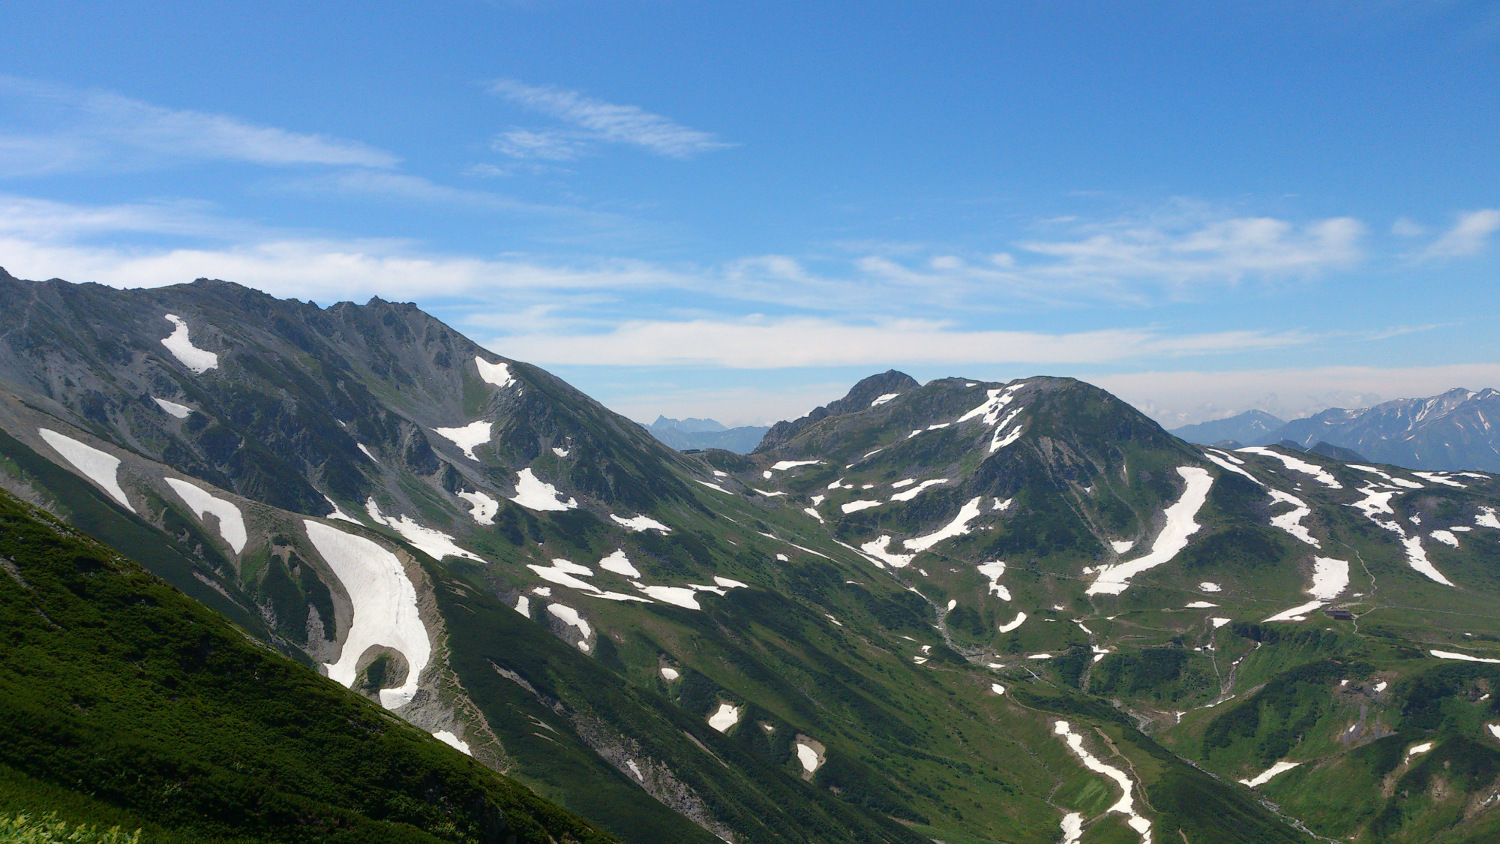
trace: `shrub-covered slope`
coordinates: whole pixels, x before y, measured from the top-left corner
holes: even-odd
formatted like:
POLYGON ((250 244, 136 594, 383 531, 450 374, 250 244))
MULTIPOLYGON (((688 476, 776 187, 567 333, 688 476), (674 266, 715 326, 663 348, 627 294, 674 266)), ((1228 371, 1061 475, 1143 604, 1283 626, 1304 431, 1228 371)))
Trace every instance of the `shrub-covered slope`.
POLYGON ((10 809, 61 809, 97 820, 145 828, 147 841, 598 841, 612 840, 587 824, 295 663, 256 645, 214 613, 199 606, 113 551, 0 492, 0 625, 5 641, 0 651, 1 801, 10 809))

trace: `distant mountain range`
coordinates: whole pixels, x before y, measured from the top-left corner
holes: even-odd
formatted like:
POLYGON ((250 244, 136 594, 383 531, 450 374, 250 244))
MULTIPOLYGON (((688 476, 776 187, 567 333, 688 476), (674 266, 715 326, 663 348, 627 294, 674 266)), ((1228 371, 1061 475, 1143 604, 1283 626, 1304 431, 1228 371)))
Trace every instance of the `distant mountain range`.
POLYGON ((746 426, 729 428, 712 419, 687 418, 682 420, 660 416, 646 429, 659 441, 679 451, 687 450, 716 448, 740 454, 748 454, 756 448, 770 428, 763 426, 746 426))
POLYGON ((1187 441, 1205 445, 1228 441, 1254 446, 1287 441, 1307 450, 1320 442, 1356 452, 1369 460, 1422 470, 1500 470, 1500 391, 1490 388, 1477 392, 1460 388, 1427 398, 1398 399, 1362 409, 1333 408, 1303 419, 1286 422, 1256 409, 1229 418, 1177 428, 1171 432, 1187 441))

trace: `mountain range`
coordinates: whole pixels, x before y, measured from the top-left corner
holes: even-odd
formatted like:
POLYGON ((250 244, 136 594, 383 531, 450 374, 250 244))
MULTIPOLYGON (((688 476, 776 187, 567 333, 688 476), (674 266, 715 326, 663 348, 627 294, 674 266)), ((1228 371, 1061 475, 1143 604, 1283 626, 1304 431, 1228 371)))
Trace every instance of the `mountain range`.
POLYGON ((1500 471, 1500 391, 1488 388, 1479 392, 1458 388, 1430 398, 1400 399, 1357 410, 1333 408, 1306 418, 1285 422, 1256 409, 1232 417, 1175 429, 1172 433, 1188 441, 1207 445, 1228 441, 1249 445, 1264 445, 1285 441, 1306 449, 1321 442, 1347 449, 1376 461, 1413 469, 1500 471))
POLYGON ((646 429, 659 440, 675 449, 684 451, 715 448, 746 455, 757 447, 769 428, 764 426, 745 426, 728 428, 714 420, 689 418, 681 420, 660 416, 646 429))
POLYGON ((219 281, 133 291, 0 275, 0 486, 7 641, 26 644, 0 650, 0 779, 12 784, 0 807, 139 826, 161 840, 319 840, 330 829, 367 841, 380 823, 418 840, 501 840, 524 827, 539 840, 880 842, 1489 841, 1500 834, 1500 653, 1494 606, 1500 594, 1500 483, 1487 471, 1424 471, 1277 446, 1203 447, 1181 440, 1111 394, 1075 379, 1039 376, 1003 383, 876 374, 807 416, 773 425, 753 451, 678 452, 543 370, 487 351, 415 307, 380 300, 322 308, 219 281))

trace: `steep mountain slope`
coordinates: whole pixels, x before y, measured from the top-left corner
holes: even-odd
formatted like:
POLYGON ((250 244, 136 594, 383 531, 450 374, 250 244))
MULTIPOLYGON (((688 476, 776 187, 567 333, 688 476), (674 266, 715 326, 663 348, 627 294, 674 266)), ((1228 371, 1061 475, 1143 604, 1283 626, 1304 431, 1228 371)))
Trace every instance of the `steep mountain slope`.
POLYGON ((1457 471, 1467 469, 1500 472, 1500 391, 1491 388, 1478 392, 1456 389, 1428 398, 1395 400, 1360 410, 1329 409, 1306 419, 1294 420, 1275 433, 1274 440, 1288 439, 1306 448, 1321 440, 1353 450, 1373 460, 1414 469, 1457 471))
POLYGON ((1212 445, 1216 443, 1229 441, 1251 446, 1264 445, 1274 442, 1279 438, 1273 436, 1287 424, 1285 420, 1260 410, 1251 410, 1226 418, 1188 425, 1170 430, 1172 434, 1188 442, 1203 445, 1212 445))
MULTIPOLYGON (((285 303, 221 281, 142 291, 6 281, 0 359, 8 393, 0 404, 0 484, 97 536, 137 547, 137 558, 278 646, 627 840, 842 841, 1301 840, 1248 786, 1269 754, 1306 763, 1285 777, 1338 776, 1370 742, 1312 743, 1277 710, 1202 740, 1215 722, 1285 680, 1300 717, 1344 693, 1309 664, 1360 660, 1404 683, 1442 665, 1434 651, 1491 659, 1498 582, 1487 562, 1500 495, 1489 475, 1414 474, 1273 449, 1232 453, 1188 446, 1109 394, 1071 379, 1037 378, 997 385, 950 378, 923 385, 896 371, 864 380, 839 401, 773 428, 755 453, 681 455, 544 372, 488 353, 410 306, 285 303), (1324 620, 1317 608, 1338 601, 1358 617, 1324 620)), ((1337 817, 1327 806, 1301 805, 1300 820, 1384 841, 1466 836, 1488 823, 1484 753, 1465 751, 1478 767, 1389 823, 1387 797, 1337 817)), ((1477 711, 1423 728, 1389 695, 1366 707, 1387 734, 1431 735, 1436 750, 1496 744, 1477 711)), ((1277 778, 1255 788, 1290 800, 1277 778)))
POLYGON ((299 666, 246 641, 239 631, 106 548, 0 491, 0 607, 6 646, 0 653, 0 717, 6 738, 0 745, 0 807, 36 811, 57 810, 146 830, 148 841, 453 841, 602 842, 613 839, 299 666))
POLYGON ((1496 712, 1489 686, 1500 674, 1484 660, 1500 661, 1492 603, 1500 587, 1496 478, 1482 473, 1415 473, 1273 448, 1193 450, 1103 392, 1066 379, 1030 379, 1001 386, 948 379, 897 391, 889 372, 819 413, 772 429, 791 433, 742 470, 763 490, 810 509, 834 535, 901 579, 931 606, 946 642, 973 662, 1045 676, 1062 686, 1111 699, 1167 746, 1216 773, 1284 798, 1315 831, 1358 840, 1485 840, 1500 822, 1489 810, 1500 798, 1496 712), (1397 781, 1416 784, 1425 795, 1415 803, 1392 789, 1397 781), (1424 765, 1429 751, 1444 772, 1462 764, 1463 777, 1447 777, 1424 765), (1356 789, 1342 809, 1316 795, 1342 794, 1356 789))

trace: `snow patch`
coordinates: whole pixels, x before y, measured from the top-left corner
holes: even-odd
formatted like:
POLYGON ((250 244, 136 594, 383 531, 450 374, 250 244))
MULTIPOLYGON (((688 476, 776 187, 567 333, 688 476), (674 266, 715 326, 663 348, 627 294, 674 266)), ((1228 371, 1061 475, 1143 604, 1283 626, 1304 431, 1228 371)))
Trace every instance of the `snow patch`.
POLYGON ((1376 467, 1359 464, 1351 464, 1346 464, 1351 468, 1373 474, 1381 478, 1386 482, 1394 485, 1411 489, 1422 489, 1423 485, 1419 483, 1411 481, 1407 479, 1394 477, 1376 467))
POLYGON ((810 775, 815 772, 822 763, 820 759, 818 750, 807 743, 798 740, 795 746, 798 759, 805 772, 810 775))
POLYGON ((1265 619, 1263 623, 1278 622, 1305 621, 1307 614, 1320 608, 1325 602, 1320 600, 1311 602, 1289 609, 1265 619))
POLYGON ((643 515, 639 515, 629 519, 622 518, 611 513, 610 518, 617 523, 636 532, 641 532, 649 530, 658 530, 665 534, 671 532, 671 528, 660 522, 643 515))
POLYGON ((1311 512, 1310 508, 1298 498, 1280 490, 1269 488, 1267 492, 1275 502, 1293 505, 1293 509, 1286 513, 1270 518, 1271 525, 1316 548, 1321 548, 1320 542, 1312 536, 1306 527, 1301 524, 1301 520, 1311 512))
POLYGON ((1204 468, 1185 466, 1177 470, 1186 482, 1186 488, 1181 498, 1165 510, 1166 525, 1153 543, 1151 551, 1145 556, 1124 563, 1102 566, 1096 581, 1087 588, 1087 594, 1120 594, 1129 586, 1132 578, 1151 569, 1169 562, 1187 546, 1188 538, 1200 529, 1194 518, 1205 502, 1214 477, 1204 468))
POLYGON ((1500 664, 1500 659, 1496 659, 1476 657, 1467 654, 1438 650, 1430 650, 1429 652, 1434 658, 1471 662, 1491 664, 1500 664))
POLYGON ((971 521, 979 516, 981 497, 975 497, 964 505, 952 521, 932 534, 903 541, 905 547, 919 553, 926 550, 947 539, 967 534, 971 530, 968 526, 971 521))
POLYGON ((565 503, 554 486, 537 478, 530 467, 521 470, 518 474, 515 496, 509 499, 522 506, 537 511, 563 511, 578 508, 577 502, 571 496, 565 503))
POLYGON ((1455 548, 1459 547, 1459 542, 1456 536, 1452 532, 1445 530, 1433 530, 1430 535, 1432 539, 1455 548))
POLYGON ((466 755, 472 756, 469 745, 458 738, 452 731, 440 730, 432 733, 435 738, 453 747, 466 755))
POLYGON ((636 587, 650 597, 661 602, 693 610, 701 610, 701 606, 697 603, 695 590, 690 588, 658 586, 641 586, 636 587))
POLYGON ((1195 601, 1187 604, 1185 608, 1194 609, 1216 608, 1219 605, 1201 600, 1199 601, 1195 601))
POLYGON ((998 582, 1006 569, 1006 563, 1002 561, 989 562, 976 567, 977 571, 989 581, 987 592, 997 595, 1001 600, 1010 601, 1011 597, 1009 590, 998 582))
POLYGON ((1275 777, 1298 766, 1301 763, 1281 761, 1276 763, 1270 768, 1253 778, 1238 780, 1243 784, 1252 788, 1256 788, 1265 784, 1275 777))
POLYGON ((1054 724, 1055 733, 1063 738, 1071 751, 1080 758, 1086 768, 1111 780, 1122 789, 1122 797, 1105 811, 1127 816, 1127 823, 1141 838, 1144 844, 1151 844, 1151 821, 1135 813, 1133 793, 1134 782, 1120 769, 1105 763, 1094 756, 1083 746, 1083 736, 1072 731, 1068 722, 1060 720, 1054 724))
POLYGON ((188 326, 183 319, 173 314, 166 314, 164 318, 175 325, 172 334, 160 341, 181 363, 196 374, 200 375, 218 366, 218 354, 194 346, 190 339, 188 326))
POLYGON ((1249 453, 1273 458, 1279 460, 1289 469, 1312 477, 1320 483, 1332 489, 1343 489, 1342 485, 1331 474, 1321 467, 1295 457, 1278 452, 1266 447, 1253 446, 1236 449, 1242 453, 1249 453))
POLYGON ((847 514, 856 512, 881 506, 883 502, 879 501, 861 500, 846 503, 840 506, 843 513, 847 514))
POLYGON ((1240 467, 1244 461, 1237 461, 1238 465, 1230 462, 1227 455, 1211 451, 1204 451, 1204 456, 1209 460, 1222 468, 1245 477, 1259 486, 1266 486, 1261 481, 1240 467))
POLYGON ((470 503, 471 507, 470 514, 476 523, 483 525, 493 525, 499 506, 498 501, 482 491, 466 492, 461 491, 456 493, 457 497, 470 503))
POLYGON ((194 410, 190 407, 167 400, 155 397, 152 397, 154 402, 165 412, 174 417, 181 419, 187 418, 194 410))
POLYGON ((662 679, 668 682, 672 682, 680 677, 680 672, 673 668, 665 666, 659 667, 659 672, 662 679))
POLYGON ((901 394, 897 393, 889 393, 887 394, 882 394, 873 400, 870 406, 872 408, 888 402, 896 398, 901 394))
POLYGON ((42 439, 72 465, 128 510, 136 512, 118 483, 118 470, 121 460, 107 453, 51 429, 41 428, 37 430, 42 439))
POLYGON ((1009 633, 1019 628, 1026 620, 1028 616, 1025 612, 1018 612, 1015 618, 1011 621, 998 626, 999 633, 1009 633))
POLYGON ((238 507, 228 500, 216 497, 195 485, 183 480, 165 477, 166 482, 188 506, 201 521, 209 513, 217 517, 219 534, 233 549, 236 554, 242 553, 247 541, 247 533, 242 513, 238 507))
POLYGON ((1324 601, 1332 601, 1349 586, 1349 562, 1337 559, 1320 557, 1314 560, 1313 586, 1306 591, 1311 595, 1324 601))
POLYGON ((1214 629, 1218 629, 1230 623, 1232 619, 1221 617, 1211 617, 1210 621, 1214 629))
POLYGON ((517 602, 514 607, 515 611, 530 619, 529 599, 526 595, 522 595, 517 598, 517 602))
POLYGON ((770 467, 771 471, 784 471, 795 467, 818 464, 821 461, 813 460, 809 460, 795 461, 788 460, 777 462, 770 467))
POLYGON ((1221 587, 1216 583, 1204 581, 1197 585, 1201 591, 1211 593, 1217 593, 1222 591, 1221 587))
POLYGON ((1064 815, 1061 821, 1061 831, 1063 835, 1061 844, 1080 844, 1084 818, 1082 814, 1075 812, 1069 812, 1064 815))
POLYGON ((982 416, 986 425, 995 425, 1003 408, 1014 398, 1013 392, 1022 385, 1017 384, 1004 388, 996 388, 987 390, 987 397, 985 401, 956 420, 960 423, 982 416))
POLYGON ((1415 471, 1411 474, 1413 474, 1430 482, 1457 488, 1467 488, 1467 485, 1454 480, 1450 477, 1439 473, 1415 471))
POLYGON ((995 695, 1005 695, 1005 686, 998 683, 992 683, 991 690, 995 695))
POLYGON ((1455 586, 1427 559, 1425 550, 1422 545, 1420 534, 1410 536, 1403 536, 1402 543, 1405 549, 1409 565, 1415 570, 1437 583, 1451 587, 1455 586))
POLYGON ((634 760, 627 760, 627 766, 638 781, 643 782, 643 776, 640 771, 634 760))
POLYGON ((323 518, 344 521, 355 524, 361 524, 358 520, 342 511, 338 504, 325 495, 325 500, 333 509, 332 513, 323 518))
POLYGON ((418 681, 430 658, 431 648, 428 634, 420 619, 415 588, 395 554, 370 540, 309 519, 303 522, 309 540, 342 583, 351 601, 351 624, 337 662, 325 664, 329 678, 347 687, 356 681, 356 662, 372 646, 383 646, 401 652, 409 666, 405 683, 400 688, 380 690, 381 705, 394 710, 411 701, 416 692, 418 681))
POLYGON ((478 459, 472 449, 491 440, 492 423, 480 420, 463 427, 456 427, 434 428, 434 432, 448 439, 458 446, 465 456, 473 461, 478 459))
POLYGON ((506 362, 501 362, 491 364, 476 355, 475 362, 479 375, 483 381, 498 387, 504 387, 515 381, 506 362))
POLYGON ((949 479, 943 478, 924 481, 912 488, 903 492, 892 495, 891 500, 904 502, 913 500, 918 495, 922 492, 931 487, 940 485, 946 483, 949 479))
POLYGON ((558 447, 553 447, 551 450, 558 458, 567 458, 571 450, 558 447))
POLYGON ((375 500, 371 497, 366 500, 367 515, 377 523, 393 529, 411 544, 437 561, 447 556, 452 556, 469 559, 479 562, 485 562, 483 559, 457 545, 453 537, 435 529, 429 528, 404 515, 397 518, 384 516, 375 500))
POLYGON ((379 462, 376 457, 367 446, 362 443, 356 443, 359 450, 369 459, 373 462, 379 462))
POLYGON ((739 722, 741 715, 741 708, 721 702, 718 709, 706 720, 709 726, 719 732, 725 733, 739 722))
POLYGON ((916 554, 900 554, 887 550, 892 537, 886 535, 882 535, 861 545, 860 548, 864 553, 878 562, 882 562, 896 568, 902 568, 910 564, 916 554))
POLYGON ((1136 544, 1134 540, 1120 540, 1116 541, 1111 541, 1110 545, 1117 554, 1122 554, 1130 550, 1136 544))
POLYGON ((609 555, 601 559, 598 565, 602 569, 633 578, 641 578, 641 574, 628 559, 623 549, 618 549, 609 555))
POLYGON ((1408 748, 1406 754, 1408 758, 1417 755, 1425 753, 1431 750, 1434 745, 1432 742, 1424 742, 1408 748))
POLYGON ((534 564, 528 564, 528 568, 540 577, 554 584, 568 587, 591 593, 599 593, 600 589, 592 584, 578 579, 573 575, 592 576, 595 572, 584 566, 578 565, 564 559, 554 559, 551 566, 542 566, 534 564))
POLYGON ((577 628, 585 639, 591 637, 592 633, 590 626, 577 610, 569 606, 556 603, 548 603, 547 612, 570 626, 577 628))
POLYGON ((1497 516, 1496 510, 1492 508, 1481 508, 1481 513, 1476 517, 1475 522, 1477 526, 1496 529, 1500 529, 1500 516, 1497 516))

